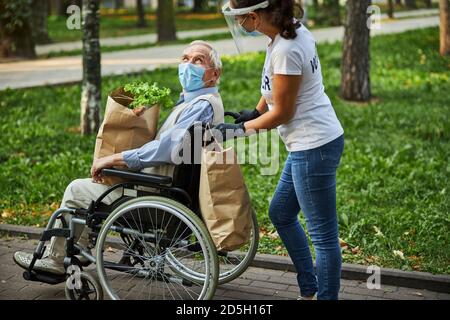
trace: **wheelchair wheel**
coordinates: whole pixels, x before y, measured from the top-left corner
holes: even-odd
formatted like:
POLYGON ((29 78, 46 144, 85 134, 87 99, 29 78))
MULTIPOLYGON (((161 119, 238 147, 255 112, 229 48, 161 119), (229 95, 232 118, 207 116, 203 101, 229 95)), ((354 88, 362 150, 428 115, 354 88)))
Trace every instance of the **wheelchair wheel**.
POLYGON ((217 286, 219 271, 216 251, 211 238, 201 219, 186 207, 170 199, 158 196, 147 196, 133 199, 126 202, 115 209, 105 221, 98 236, 96 250, 97 272, 103 289, 111 299, 152 300, 184 300, 189 299, 196 300, 211 299, 214 295, 217 286), (208 275, 200 279, 193 281, 172 270, 167 260, 168 252, 189 264, 195 272, 208 275), (189 247, 194 247, 199 249, 188 256, 178 257, 189 247))
MULTIPOLYGON (((252 229, 249 243, 238 250, 230 252, 218 252, 219 270, 219 275, 218 284, 225 284, 237 278, 245 272, 253 260, 257 252, 259 241, 259 228, 255 211, 252 212, 252 229)), ((201 281, 206 275, 198 272, 197 272, 187 264, 177 258, 168 251, 167 258, 173 270, 191 281, 201 281)))
POLYGON ((103 300, 103 291, 101 286, 98 280, 93 276, 89 273, 84 271, 79 274, 79 287, 75 286, 70 289, 67 284, 65 287, 65 295, 68 300, 103 300))

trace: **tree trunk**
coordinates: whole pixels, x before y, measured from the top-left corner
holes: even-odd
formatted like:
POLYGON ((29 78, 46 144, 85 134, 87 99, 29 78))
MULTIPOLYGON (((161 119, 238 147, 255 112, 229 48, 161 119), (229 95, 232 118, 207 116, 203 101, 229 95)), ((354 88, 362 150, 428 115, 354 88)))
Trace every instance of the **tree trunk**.
POLYGON ((323 3, 323 8, 326 20, 332 25, 335 26, 341 25, 340 8, 339 0, 324 0, 323 3))
POLYGON ((317 0, 313 0, 313 6, 315 10, 318 10, 319 8, 319 1, 317 0))
POLYGON ((10 5, 13 3, 8 0, 0 0, 0 58, 8 58, 12 57, 27 58, 36 58, 35 48, 35 44, 32 33, 32 10, 31 3, 26 1, 21 1, 16 4, 10 5))
POLYGON ((417 9, 417 5, 416 0, 405 0, 405 4, 407 8, 413 9, 417 9))
POLYGON ((370 72, 370 53, 369 49, 370 39, 370 30, 368 27, 368 16, 367 11, 368 7, 371 3, 371 0, 348 0, 347 5, 347 17, 345 25, 345 33, 343 47, 342 70, 341 93, 343 99, 355 101, 368 101, 371 97, 370 72))
POLYGON ((196 13, 200 12, 204 12, 207 6, 207 0, 194 0, 193 12, 197 12, 196 13))
POLYGON ((116 10, 122 8, 123 8, 124 4, 124 0, 114 0, 113 4, 113 8, 116 10))
POLYGON ((136 1, 137 15, 138 18, 137 27, 142 28, 143 28, 147 27, 147 23, 145 15, 145 9, 143 4, 143 0, 138 0, 136 1))
POLYGON ((176 40, 176 33, 175 18, 174 5, 173 1, 162 0, 158 0, 157 19, 158 42, 167 41, 176 40))
POLYGON ((393 0, 388 0, 388 17, 392 19, 394 18, 394 5, 393 0))
POLYGON ((223 4, 223 0, 217 0, 217 12, 220 13, 222 12, 222 8, 224 3, 223 4))
POLYGON ((49 36, 48 31, 47 25, 48 11, 49 4, 48 0, 33 0, 32 4, 33 8, 33 24, 34 22, 33 34, 36 44, 47 44, 52 42, 49 36))
POLYGON ((450 55, 450 5, 449 0, 440 0, 440 52, 442 56, 450 55))
POLYGON ((99 35, 99 0, 83 0, 83 7, 82 11, 83 23, 83 74, 81 104, 81 134, 84 135, 95 133, 99 130, 99 115, 101 100, 101 57, 99 35))

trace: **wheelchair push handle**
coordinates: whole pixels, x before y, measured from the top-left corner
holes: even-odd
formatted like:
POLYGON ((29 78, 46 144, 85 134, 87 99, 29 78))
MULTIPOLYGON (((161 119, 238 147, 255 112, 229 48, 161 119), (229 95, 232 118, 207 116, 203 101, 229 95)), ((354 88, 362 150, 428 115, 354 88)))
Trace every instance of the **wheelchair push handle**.
POLYGON ((226 116, 230 116, 234 118, 236 121, 240 116, 241 115, 237 112, 234 112, 228 111, 223 114, 226 116))

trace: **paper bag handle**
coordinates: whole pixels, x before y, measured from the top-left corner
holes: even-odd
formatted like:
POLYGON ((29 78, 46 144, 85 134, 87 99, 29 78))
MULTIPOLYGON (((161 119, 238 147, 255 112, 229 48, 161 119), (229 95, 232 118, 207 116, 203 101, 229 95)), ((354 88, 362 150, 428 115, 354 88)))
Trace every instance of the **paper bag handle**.
POLYGON ((205 137, 208 130, 211 134, 211 136, 214 141, 220 146, 220 143, 219 143, 211 130, 211 128, 210 123, 206 123, 205 128, 206 126, 207 132, 206 130, 203 136, 202 146, 205 147, 206 147, 206 137, 205 137))

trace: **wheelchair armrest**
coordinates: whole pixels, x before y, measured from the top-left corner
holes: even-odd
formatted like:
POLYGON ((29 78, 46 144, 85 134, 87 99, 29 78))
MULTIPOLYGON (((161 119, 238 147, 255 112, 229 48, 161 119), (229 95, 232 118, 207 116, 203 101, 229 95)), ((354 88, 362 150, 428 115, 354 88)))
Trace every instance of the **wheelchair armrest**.
POLYGON ((118 177, 135 181, 159 184, 172 184, 172 178, 168 176, 164 176, 155 174, 148 174, 140 172, 134 172, 125 170, 115 169, 104 169, 101 171, 102 175, 107 176, 111 176, 118 177))

